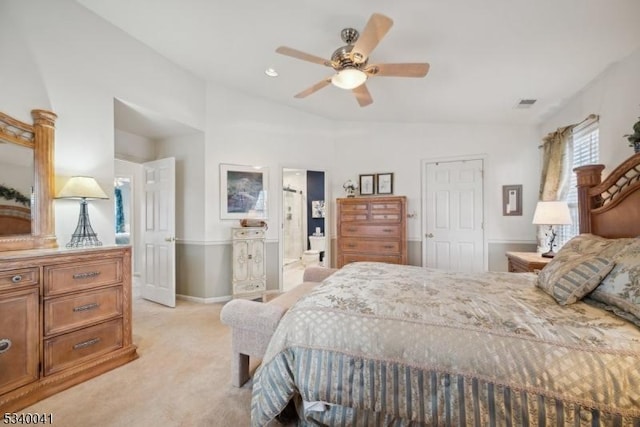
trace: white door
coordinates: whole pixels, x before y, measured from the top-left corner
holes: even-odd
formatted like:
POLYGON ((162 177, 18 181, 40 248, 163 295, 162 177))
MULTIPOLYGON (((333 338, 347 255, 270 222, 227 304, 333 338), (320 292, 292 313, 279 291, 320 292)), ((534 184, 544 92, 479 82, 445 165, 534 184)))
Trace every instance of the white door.
POLYGON ((143 163, 144 173, 144 271, 142 297, 149 300, 171 307, 175 307, 175 161, 174 157, 143 163))
POLYGON ((484 269, 483 195, 483 160, 466 160, 460 161, 426 163, 425 226, 424 244, 426 261, 424 265, 428 267, 454 271, 478 272, 484 269))

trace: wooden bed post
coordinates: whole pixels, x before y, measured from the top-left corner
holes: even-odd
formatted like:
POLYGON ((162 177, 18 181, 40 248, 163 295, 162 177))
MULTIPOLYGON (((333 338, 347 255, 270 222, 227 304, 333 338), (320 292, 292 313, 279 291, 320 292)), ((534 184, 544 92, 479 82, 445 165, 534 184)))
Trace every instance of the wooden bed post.
POLYGON ((577 189, 579 213, 579 233, 591 233, 591 210, 596 207, 589 193, 590 189, 600 184, 602 172, 605 166, 601 164, 597 164, 593 165, 590 165, 578 167, 572 170, 576 173, 577 181, 577 189))

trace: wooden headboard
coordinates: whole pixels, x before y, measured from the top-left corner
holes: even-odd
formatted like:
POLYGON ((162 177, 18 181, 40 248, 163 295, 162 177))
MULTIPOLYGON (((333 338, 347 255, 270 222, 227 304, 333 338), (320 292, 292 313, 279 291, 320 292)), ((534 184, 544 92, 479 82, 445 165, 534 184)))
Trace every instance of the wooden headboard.
POLYGON ((608 238, 636 237, 640 236, 640 153, 632 156, 615 168, 603 182, 601 176, 604 165, 589 165, 576 168, 579 210, 580 233, 590 233, 608 238))
POLYGON ((0 236, 31 234, 31 210, 28 208, 10 205, 0 205, 0 236))

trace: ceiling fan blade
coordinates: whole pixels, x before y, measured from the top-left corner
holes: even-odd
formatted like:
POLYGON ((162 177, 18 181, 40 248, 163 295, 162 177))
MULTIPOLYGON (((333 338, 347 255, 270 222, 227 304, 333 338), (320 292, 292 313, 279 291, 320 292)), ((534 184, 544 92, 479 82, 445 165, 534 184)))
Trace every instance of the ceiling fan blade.
POLYGON ((427 63, 400 63, 398 64, 377 64, 369 66, 363 71, 372 76, 382 76, 405 77, 425 77, 431 66, 427 63))
POLYGON ((331 78, 329 77, 317 83, 305 90, 299 93, 294 96, 296 98, 303 98, 314 93, 319 90, 327 86, 331 83, 331 78))
POLYGON ((358 102, 361 107, 365 107, 373 103, 373 100, 368 90, 367 86, 364 83, 359 86, 353 89, 352 91, 356 97, 358 102))
POLYGON ((365 61, 373 50, 379 43, 389 30, 393 24, 393 20, 383 14, 374 13, 370 18, 353 47, 351 52, 354 62, 361 63, 365 61))
POLYGON ((276 49, 276 52, 285 55, 310 62, 315 63, 329 67, 333 67, 332 66, 330 61, 317 56, 313 55, 291 48, 285 46, 281 46, 276 49))

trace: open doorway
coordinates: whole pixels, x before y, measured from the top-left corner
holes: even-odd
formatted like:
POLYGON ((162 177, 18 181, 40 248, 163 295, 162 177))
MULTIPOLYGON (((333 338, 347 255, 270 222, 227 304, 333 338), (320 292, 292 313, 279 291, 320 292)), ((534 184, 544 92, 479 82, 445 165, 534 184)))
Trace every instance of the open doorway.
POLYGON ((328 265, 327 220, 325 213, 326 206, 325 197, 325 173, 321 171, 313 171, 302 169, 282 168, 282 200, 281 267, 281 287, 284 292, 302 282, 303 271, 306 267, 314 265, 328 265))

